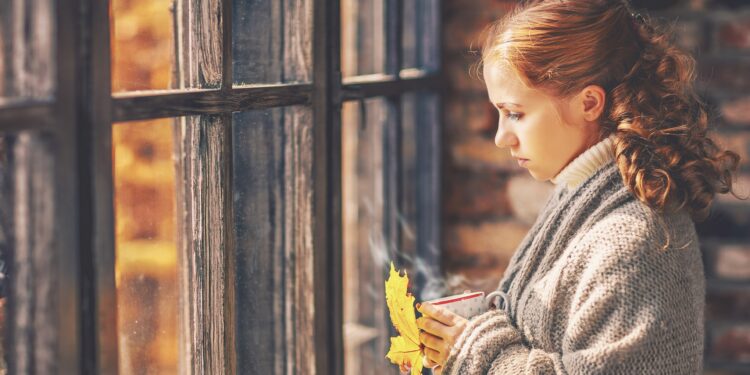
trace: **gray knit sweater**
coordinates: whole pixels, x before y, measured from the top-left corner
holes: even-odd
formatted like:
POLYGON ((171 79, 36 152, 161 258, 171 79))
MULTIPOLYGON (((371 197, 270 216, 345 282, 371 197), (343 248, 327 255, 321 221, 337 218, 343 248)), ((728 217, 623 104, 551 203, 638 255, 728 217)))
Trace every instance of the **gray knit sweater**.
POLYGON ((697 374, 702 372, 704 330, 703 323, 705 284, 702 259, 693 222, 685 211, 667 215, 658 215, 634 198, 623 182, 616 165, 611 161, 602 166, 580 185, 570 188, 564 184, 558 185, 511 260, 498 289, 507 294, 507 303, 471 319, 457 341, 444 367, 443 374, 697 374), (672 240, 667 250, 661 250, 668 231, 672 240))

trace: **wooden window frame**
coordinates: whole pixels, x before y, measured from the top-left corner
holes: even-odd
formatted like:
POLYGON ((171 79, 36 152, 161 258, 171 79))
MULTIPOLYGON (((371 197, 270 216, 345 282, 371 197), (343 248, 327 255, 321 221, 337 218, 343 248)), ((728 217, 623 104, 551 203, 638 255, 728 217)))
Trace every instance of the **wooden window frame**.
MULTIPOLYGON (((59 305, 55 307, 56 351, 56 373, 118 373, 118 353, 116 311, 112 146, 112 127, 115 122, 195 115, 217 115, 228 119, 232 112, 295 105, 309 106, 313 112, 313 214, 316 220, 312 233, 314 250, 313 273, 327 276, 314 279, 314 347, 329 349, 315 351, 315 372, 322 374, 343 374, 341 223, 341 106, 344 101, 383 96, 395 103, 402 93, 422 90, 441 94, 441 71, 401 70, 402 10, 399 0, 386 0, 386 72, 382 74, 341 79, 340 1, 313 0, 312 82, 300 84, 269 84, 234 87, 232 70, 232 8, 232 0, 219 0, 222 13, 222 85, 220 89, 111 94, 109 0, 55 0, 54 62, 56 68, 54 98, 48 101, 30 101, 20 104, 0 107, 0 132, 28 131, 48 136, 53 140, 56 165, 54 188, 55 209, 54 222, 57 286, 59 305)), ((234 373, 233 353, 227 353, 227 369, 234 373)), ((221 139, 231 145, 231 131, 225 131, 221 139)), ((220 199, 231 197, 231 183, 220 199)), ((231 218, 231 203, 225 206, 231 218)), ((396 141, 400 142, 400 133, 396 132, 396 141)))

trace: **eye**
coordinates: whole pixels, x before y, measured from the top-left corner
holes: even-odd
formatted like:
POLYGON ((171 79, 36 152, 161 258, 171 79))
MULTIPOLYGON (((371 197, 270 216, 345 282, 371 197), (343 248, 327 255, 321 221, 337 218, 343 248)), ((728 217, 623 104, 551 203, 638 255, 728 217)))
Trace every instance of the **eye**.
POLYGON ((523 115, 521 113, 515 112, 506 111, 502 111, 503 115, 509 119, 510 120, 516 122, 514 121, 518 121, 521 119, 523 115))

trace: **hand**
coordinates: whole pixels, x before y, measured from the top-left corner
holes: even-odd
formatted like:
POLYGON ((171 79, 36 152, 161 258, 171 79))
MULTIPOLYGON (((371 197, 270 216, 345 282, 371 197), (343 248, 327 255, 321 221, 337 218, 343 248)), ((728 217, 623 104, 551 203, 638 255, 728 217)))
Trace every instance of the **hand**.
POLYGON ((407 362, 399 366, 400 372, 400 374, 404 375, 408 375, 411 371, 411 364, 407 362))
POLYGON ((425 366, 433 369, 436 374, 440 374, 457 339, 465 329, 468 320, 441 307, 433 305, 429 303, 424 303, 417 306, 417 310, 424 315, 417 319, 417 325, 420 329, 419 339, 421 344, 424 346, 423 353, 425 357, 425 366))

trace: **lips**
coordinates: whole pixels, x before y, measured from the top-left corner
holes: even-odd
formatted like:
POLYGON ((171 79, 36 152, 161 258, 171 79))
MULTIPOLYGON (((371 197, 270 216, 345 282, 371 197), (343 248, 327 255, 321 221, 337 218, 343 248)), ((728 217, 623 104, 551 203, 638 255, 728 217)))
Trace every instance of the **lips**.
POLYGON ((517 159, 519 166, 520 166, 524 167, 529 160, 528 159, 518 158, 517 159))

